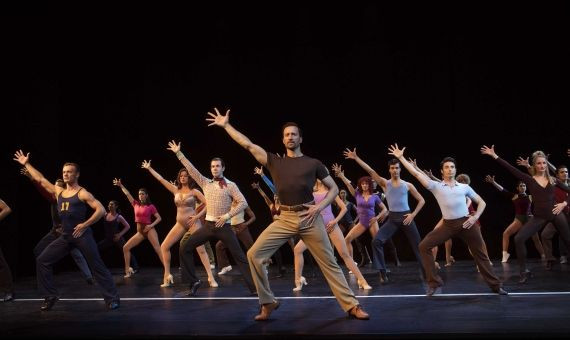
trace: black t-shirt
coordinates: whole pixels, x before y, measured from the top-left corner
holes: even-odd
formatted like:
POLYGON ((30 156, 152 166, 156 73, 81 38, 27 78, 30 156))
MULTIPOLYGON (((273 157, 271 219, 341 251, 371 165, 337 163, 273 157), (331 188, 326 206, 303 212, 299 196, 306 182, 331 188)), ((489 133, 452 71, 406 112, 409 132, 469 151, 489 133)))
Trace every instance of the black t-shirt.
MULTIPOLYGON (((533 212, 534 216, 549 220, 554 218, 552 211, 553 208, 556 203, 555 198, 555 187, 558 187, 567 192, 570 192, 570 188, 556 179, 555 186, 550 183, 543 187, 531 176, 521 171, 500 158, 496 158, 496 161, 504 167, 520 180, 526 184, 529 191, 532 196, 533 206, 533 212)), ((570 196, 568 200, 570 203, 570 196)))
POLYGON ((330 175, 327 169, 319 160, 304 155, 300 157, 293 158, 285 156, 281 158, 272 153, 267 153, 267 162, 266 166, 270 173, 275 185, 280 202, 284 205, 297 205, 313 201, 313 187, 317 178, 322 180, 330 175))

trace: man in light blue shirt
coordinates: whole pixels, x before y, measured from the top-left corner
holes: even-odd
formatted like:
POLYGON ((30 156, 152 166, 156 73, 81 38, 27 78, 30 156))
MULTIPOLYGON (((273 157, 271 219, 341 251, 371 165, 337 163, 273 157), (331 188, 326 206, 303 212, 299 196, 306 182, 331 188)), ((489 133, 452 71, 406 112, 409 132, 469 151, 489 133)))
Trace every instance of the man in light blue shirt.
POLYGON ((400 149, 396 143, 389 148, 389 153, 398 159, 405 168, 420 181, 422 185, 433 193, 440 207, 444 222, 442 227, 435 229, 426 235, 419 245, 420 252, 428 286, 426 295, 431 296, 435 293, 437 288, 443 285, 443 281, 436 271, 432 253, 432 248, 441 244, 452 237, 457 237, 463 240, 468 246, 483 277, 493 292, 502 295, 509 294, 502 289, 502 283, 494 273, 485 249, 485 245, 481 234, 480 227, 476 222, 484 211, 486 204, 478 194, 468 185, 459 183, 455 181, 456 169, 455 159, 448 157, 444 158, 440 165, 441 172, 443 180, 438 183, 419 171, 408 161, 403 156, 405 148, 400 149), (469 215, 466 198, 468 196, 477 206, 477 210, 474 215, 469 215))

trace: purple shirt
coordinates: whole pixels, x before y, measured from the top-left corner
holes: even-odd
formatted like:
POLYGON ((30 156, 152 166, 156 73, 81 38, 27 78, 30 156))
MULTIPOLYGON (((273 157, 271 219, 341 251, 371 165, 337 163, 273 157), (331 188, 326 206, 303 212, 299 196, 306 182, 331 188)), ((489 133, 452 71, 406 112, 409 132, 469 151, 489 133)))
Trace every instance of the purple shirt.
POLYGON ((359 223, 363 225, 365 228, 369 228, 370 219, 375 216, 375 206, 380 205, 381 201, 380 197, 376 194, 372 194, 366 201, 362 195, 357 189, 355 193, 356 198, 357 208, 357 214, 359 218, 359 223))
MULTIPOLYGON (((324 222, 325 226, 326 225, 335 218, 332 212, 331 206, 329 203, 320 213, 323 218, 324 222)), ((317 205, 322 201, 323 201, 326 196, 328 192, 321 193, 317 193, 313 192, 313 195, 316 206, 317 205)))

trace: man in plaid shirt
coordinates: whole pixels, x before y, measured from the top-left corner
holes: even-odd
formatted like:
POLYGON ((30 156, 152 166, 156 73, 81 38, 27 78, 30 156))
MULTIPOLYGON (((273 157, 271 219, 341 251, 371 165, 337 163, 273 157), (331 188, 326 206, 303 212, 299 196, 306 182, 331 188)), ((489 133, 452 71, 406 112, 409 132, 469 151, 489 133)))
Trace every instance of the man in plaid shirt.
POLYGON ((247 202, 235 183, 231 182, 223 176, 225 165, 221 158, 215 158, 211 160, 210 168, 213 178, 209 179, 202 175, 184 155, 180 150, 181 143, 170 141, 168 149, 174 152, 178 158, 188 171, 193 180, 200 186, 206 199, 206 212, 205 225, 180 244, 180 255, 182 271, 182 278, 184 282, 189 282, 191 288, 183 295, 195 296, 201 282, 196 275, 193 254, 195 249, 212 238, 222 241, 226 246, 239 267, 247 285, 251 293, 255 295, 256 291, 251 275, 247 259, 239 244, 238 240, 229 223, 231 218, 247 207, 247 202), (232 208, 232 202, 236 200, 237 204, 232 208))

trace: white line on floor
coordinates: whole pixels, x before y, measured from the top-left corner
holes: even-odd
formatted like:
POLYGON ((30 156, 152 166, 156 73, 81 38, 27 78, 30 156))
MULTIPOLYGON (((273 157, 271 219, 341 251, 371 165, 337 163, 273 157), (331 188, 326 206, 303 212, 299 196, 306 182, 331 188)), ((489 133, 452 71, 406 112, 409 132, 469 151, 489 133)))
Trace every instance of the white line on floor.
MULTIPOLYGON (((121 297, 121 301, 156 301, 179 300, 258 300, 258 297, 154 297, 121 297)), ((560 291, 558 292, 531 292, 509 293, 509 295, 504 297, 551 296, 562 295, 570 295, 570 292, 560 291)), ((357 298, 362 299, 387 298, 416 298, 420 297, 427 298, 425 294, 399 294, 395 295, 372 295, 356 296, 357 298)), ((489 292, 490 293, 468 293, 446 294, 437 294, 428 298, 432 299, 440 297, 466 297, 489 296, 498 296, 497 294, 489 292)), ((325 299, 335 299, 335 296, 301 296, 297 297, 291 296, 286 297, 276 297, 277 299, 284 300, 306 300, 325 299)), ((59 301, 103 301, 103 298, 60 298, 59 301)), ((32 299, 14 299, 14 301, 42 301, 45 299, 34 298, 32 299)))

